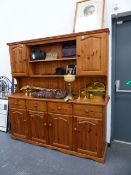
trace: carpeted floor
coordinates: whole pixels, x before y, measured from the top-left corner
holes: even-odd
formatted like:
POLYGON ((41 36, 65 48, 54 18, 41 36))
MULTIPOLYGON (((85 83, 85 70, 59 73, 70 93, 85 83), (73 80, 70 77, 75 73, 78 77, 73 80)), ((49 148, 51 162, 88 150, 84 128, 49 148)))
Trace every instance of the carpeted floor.
POLYGON ((7 133, 0 132, 0 175, 131 175, 131 145, 129 145, 118 143, 113 142, 107 151, 105 164, 100 164, 95 161, 66 154, 53 150, 48 149, 43 147, 36 146, 19 141, 18 141, 11 139, 9 134, 7 133))

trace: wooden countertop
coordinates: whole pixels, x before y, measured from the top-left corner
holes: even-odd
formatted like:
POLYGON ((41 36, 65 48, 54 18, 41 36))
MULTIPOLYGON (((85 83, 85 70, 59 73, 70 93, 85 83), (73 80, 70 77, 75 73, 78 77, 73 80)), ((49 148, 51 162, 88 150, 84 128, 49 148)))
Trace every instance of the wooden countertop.
MULTIPOLYGON (((73 103, 78 104, 76 103, 83 104, 96 105, 105 106, 107 105, 110 98, 109 96, 105 96, 107 97, 104 99, 100 98, 102 99, 93 98, 95 99, 80 100, 75 99, 77 100, 71 100, 66 103, 73 103)), ((45 98, 37 98, 26 96, 22 93, 15 93, 17 94, 12 94, 8 97, 11 98, 15 98, 33 100, 45 101, 60 102, 65 103, 64 99, 51 99, 47 98, 49 99, 45 98)))

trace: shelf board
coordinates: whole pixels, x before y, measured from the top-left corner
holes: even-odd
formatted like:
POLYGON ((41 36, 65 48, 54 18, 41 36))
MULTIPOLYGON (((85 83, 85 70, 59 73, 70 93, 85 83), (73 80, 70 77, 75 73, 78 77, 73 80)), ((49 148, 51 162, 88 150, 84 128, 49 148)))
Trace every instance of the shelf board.
MULTIPOLYGON (((31 75, 28 77, 37 78, 43 78, 41 77, 46 78, 52 78, 59 77, 57 78, 61 77, 64 77, 64 75, 31 75)), ((86 76, 90 77, 94 77, 94 75, 74 75, 77 77, 88 77, 86 76)), ((97 76, 102 77, 107 77, 104 75, 95 75, 97 78, 97 76)))
POLYGON ((40 78, 42 77, 45 78, 43 77, 47 78, 51 78, 60 77, 64 77, 64 75, 32 75, 29 77, 40 78))
POLYGON ((33 63, 40 62, 44 62, 57 61, 65 61, 72 60, 76 60, 76 58, 72 57, 73 58, 69 57, 71 58, 67 58, 63 57, 65 58, 53 59, 41 60, 37 60, 31 61, 31 60, 28 62, 33 63))

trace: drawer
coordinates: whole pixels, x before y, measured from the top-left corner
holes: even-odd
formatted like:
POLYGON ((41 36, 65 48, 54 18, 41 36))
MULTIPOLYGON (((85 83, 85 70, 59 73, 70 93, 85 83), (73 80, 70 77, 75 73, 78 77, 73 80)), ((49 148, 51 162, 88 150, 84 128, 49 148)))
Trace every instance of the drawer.
POLYGON ((45 101, 33 100, 27 100, 27 108, 28 110, 39 111, 47 111, 46 102, 45 101))
POLYGON ((72 104, 62 103, 52 102, 48 102, 48 112, 50 113, 65 114, 72 115, 72 104))
POLYGON ((15 108, 22 109, 26 108, 26 104, 24 99, 13 98, 9 98, 9 107, 11 108, 15 108))
POLYGON ((103 114, 102 116, 102 107, 100 106, 96 106, 90 105, 92 106, 88 105, 78 104, 74 104, 73 107, 73 115, 76 116, 88 117, 93 118, 102 118, 103 114))

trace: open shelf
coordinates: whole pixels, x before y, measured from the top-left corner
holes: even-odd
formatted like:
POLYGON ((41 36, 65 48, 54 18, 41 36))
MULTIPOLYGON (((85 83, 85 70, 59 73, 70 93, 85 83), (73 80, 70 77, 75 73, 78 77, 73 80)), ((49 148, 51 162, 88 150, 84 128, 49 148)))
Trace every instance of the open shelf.
POLYGON ((39 62, 44 62, 57 61, 63 61, 76 60, 76 58, 62 58, 58 59, 54 59, 40 60, 35 60, 31 61, 31 59, 29 62, 33 63, 36 62, 34 63, 39 62))

